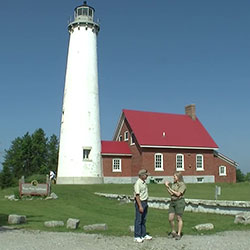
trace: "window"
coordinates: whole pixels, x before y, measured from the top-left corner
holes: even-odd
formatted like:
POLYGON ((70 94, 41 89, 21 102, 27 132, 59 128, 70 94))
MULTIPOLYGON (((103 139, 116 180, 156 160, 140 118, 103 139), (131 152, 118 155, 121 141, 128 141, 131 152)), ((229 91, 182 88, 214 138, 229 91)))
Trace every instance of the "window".
POLYGON ((203 155, 199 154, 197 154, 196 157, 196 170, 199 171, 203 171, 204 170, 203 159, 203 155))
POLYGON ((83 8, 83 15, 86 16, 88 15, 88 8, 83 8))
POLYGON ((119 136, 119 141, 122 141, 122 135, 119 136))
POLYGON ((177 154, 176 157, 176 169, 177 171, 181 171, 184 170, 184 155, 182 154, 177 154))
POLYGON ((112 160, 112 171, 115 172, 121 172, 121 159, 116 158, 112 160))
POLYGON ((219 176, 226 176, 226 167, 224 166, 220 166, 219 169, 219 176))
POLYGON ((134 145, 135 144, 135 140, 134 133, 131 133, 131 143, 129 144, 134 145))
POLYGON ((92 17, 93 16, 93 12, 92 9, 89 9, 89 16, 92 17))
POLYGON ((125 131, 124 134, 124 141, 128 141, 128 131, 125 131))
POLYGON ((204 181, 204 177, 197 177, 197 182, 199 183, 203 183, 204 181))
POLYGON ((163 155, 160 153, 156 153, 155 156, 155 171, 163 171, 163 155))
POLYGON ((83 160, 89 160, 90 158, 89 159, 91 149, 89 148, 84 148, 83 151, 83 160))
POLYGON ((77 11, 78 16, 82 15, 82 8, 79 8, 77 11))

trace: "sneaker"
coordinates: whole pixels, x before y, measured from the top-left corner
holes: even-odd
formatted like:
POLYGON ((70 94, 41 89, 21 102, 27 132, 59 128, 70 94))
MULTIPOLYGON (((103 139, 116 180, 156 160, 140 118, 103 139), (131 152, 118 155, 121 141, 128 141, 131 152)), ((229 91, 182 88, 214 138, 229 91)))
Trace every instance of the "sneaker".
POLYGON ((168 238, 175 238, 177 234, 174 232, 169 232, 168 234, 168 238))
POLYGON ((148 235, 146 235, 142 238, 145 240, 152 240, 152 236, 148 235))
POLYGON ((143 239, 139 237, 136 237, 135 239, 134 237, 134 241, 138 243, 142 243, 143 241, 143 239))
POLYGON ((180 240, 181 239, 181 235, 176 234, 178 235, 175 236, 175 240, 180 240))

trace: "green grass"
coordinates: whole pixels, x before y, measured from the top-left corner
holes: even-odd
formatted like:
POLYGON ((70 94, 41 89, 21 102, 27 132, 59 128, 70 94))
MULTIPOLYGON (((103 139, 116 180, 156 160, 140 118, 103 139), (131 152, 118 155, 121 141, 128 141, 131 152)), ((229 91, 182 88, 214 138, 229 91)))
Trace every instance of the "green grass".
MULTIPOLYGON (((213 183, 193 184, 187 184, 187 190, 185 194, 185 198, 196 199, 206 199, 211 200, 215 199, 215 186, 217 185, 221 187, 221 194, 218 198, 218 200, 233 200, 250 201, 250 182, 245 182, 243 183, 239 183, 235 184, 231 183, 221 183, 217 184, 213 183)), ((108 185, 105 184, 94 187, 96 192, 111 193, 123 194, 132 195, 133 193, 133 188, 131 184, 121 184, 123 185, 115 184, 110 184, 108 185)), ((155 197, 169 197, 169 196, 165 187, 164 184, 149 184, 148 187, 149 191, 149 195, 155 197)))
MULTIPOLYGON (((48 220, 63 220, 66 224, 67 218, 76 218, 80 219, 80 227, 75 232, 83 232, 82 226, 97 223, 106 223, 108 226, 108 230, 100 233, 107 235, 133 235, 128 231, 128 227, 134 223, 134 203, 125 204, 118 201, 96 196, 94 192, 118 193, 123 194, 132 194, 133 185, 104 184, 102 185, 53 185, 52 190, 57 194, 59 198, 55 200, 41 200, 37 198, 33 200, 28 200, 10 201, 4 198, 5 195, 10 195, 14 193, 15 189, 13 188, 0 191, 0 225, 7 225, 7 218, 9 214, 18 214, 27 216, 27 223, 17 226, 26 229, 36 229, 50 231, 70 231, 65 227, 52 229, 44 227, 44 222, 48 220)), ((250 230, 250 225, 234 225, 234 216, 227 216, 211 214, 195 213, 185 212, 183 217, 184 221, 184 234, 198 234, 191 228, 197 224, 210 222, 215 225, 215 229, 208 233, 230 230, 250 230)), ((168 211, 150 208, 147 220, 147 230, 154 236, 166 236, 166 232, 169 230, 168 217, 168 211)), ((237 196, 241 200, 249 200, 249 183, 241 184, 222 184, 222 194, 220 199, 227 199, 234 200, 237 196)), ((188 184, 186 198, 198 198, 213 199, 215 184, 188 184)), ((149 190, 150 196, 168 197, 167 193, 163 185, 149 184, 149 190)))

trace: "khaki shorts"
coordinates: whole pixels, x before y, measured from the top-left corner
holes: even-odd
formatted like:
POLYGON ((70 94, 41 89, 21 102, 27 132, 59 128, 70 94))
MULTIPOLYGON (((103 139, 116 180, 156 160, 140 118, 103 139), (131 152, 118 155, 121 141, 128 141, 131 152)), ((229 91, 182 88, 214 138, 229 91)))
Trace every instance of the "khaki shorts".
POLYGON ((172 213, 176 214, 180 216, 182 216, 183 213, 185 208, 185 202, 184 198, 181 198, 181 199, 173 201, 174 200, 170 201, 169 210, 169 214, 172 213))

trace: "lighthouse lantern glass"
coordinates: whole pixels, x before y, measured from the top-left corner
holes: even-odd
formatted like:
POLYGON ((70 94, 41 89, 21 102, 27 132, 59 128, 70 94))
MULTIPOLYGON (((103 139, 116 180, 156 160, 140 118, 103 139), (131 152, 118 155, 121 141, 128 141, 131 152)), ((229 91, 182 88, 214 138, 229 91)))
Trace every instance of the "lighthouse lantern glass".
POLYGON ((82 6, 78 8, 77 8, 75 12, 75 18, 80 19, 84 18, 88 18, 89 20, 93 20, 93 14, 94 12, 92 8, 86 7, 82 7, 82 6))

